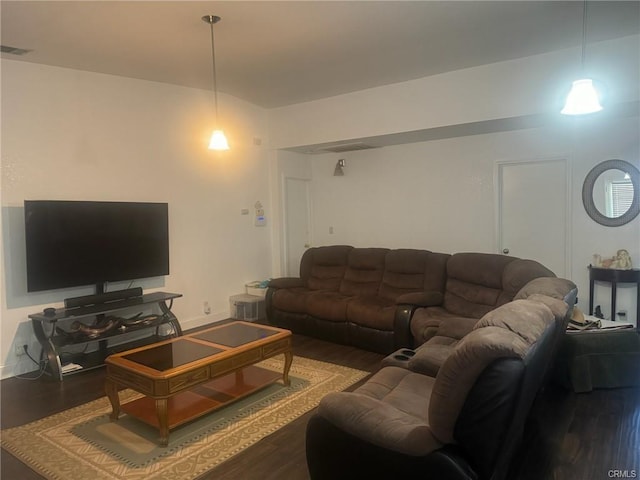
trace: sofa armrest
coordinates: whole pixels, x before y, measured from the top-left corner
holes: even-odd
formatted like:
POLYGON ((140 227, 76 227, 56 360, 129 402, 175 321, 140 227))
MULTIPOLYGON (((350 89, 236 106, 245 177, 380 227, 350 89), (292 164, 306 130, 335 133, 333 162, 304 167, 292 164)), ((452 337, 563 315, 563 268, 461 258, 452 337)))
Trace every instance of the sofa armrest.
POLYGON ((401 305, 406 304, 421 307, 438 306, 442 304, 444 297, 442 293, 437 291, 430 291, 426 292, 416 292, 404 294, 400 296, 396 299, 396 304, 401 305))
POLYGON ((396 349, 401 348, 410 348, 414 347, 414 341, 410 326, 413 315, 416 309, 422 307, 437 306, 442 304, 444 297, 441 292, 433 291, 427 292, 417 292, 400 295, 396 300, 397 305, 394 320, 394 345, 396 349))
POLYGON ((273 323, 275 317, 273 303, 273 297, 276 291, 280 289, 294 288, 299 287, 304 287, 305 285, 304 281, 300 278, 294 277, 280 277, 282 278, 271 279, 268 284, 267 290, 265 296, 265 315, 268 322, 273 325, 280 326, 273 323))
POLYGON ((401 304, 396 306, 394 321, 394 346, 396 349, 405 348, 413 348, 414 344, 413 337, 410 328, 411 316, 412 318, 414 312, 417 307, 415 305, 407 304, 401 304))
POLYGON ((414 372, 430 376, 435 378, 441 366, 453 351, 457 342, 448 345, 444 344, 424 344, 419 348, 415 350, 415 354, 408 362, 407 368, 414 372))
POLYGON ((282 278, 271 279, 268 285, 269 287, 278 289, 282 288, 286 288, 303 287, 305 286, 304 280, 300 278, 296 277, 280 277, 282 278))

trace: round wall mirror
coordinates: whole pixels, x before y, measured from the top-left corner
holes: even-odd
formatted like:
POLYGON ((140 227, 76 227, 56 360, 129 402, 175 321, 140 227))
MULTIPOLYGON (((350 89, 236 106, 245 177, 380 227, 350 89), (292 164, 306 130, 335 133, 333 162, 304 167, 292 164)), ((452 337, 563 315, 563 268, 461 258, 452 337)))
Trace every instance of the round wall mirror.
POLYGON ((640 212, 640 171, 631 163, 617 159, 613 159, 602 162, 594 167, 587 175, 583 184, 582 197, 584 206, 587 213, 593 220, 602 225, 614 227, 623 225, 633 220, 640 212))

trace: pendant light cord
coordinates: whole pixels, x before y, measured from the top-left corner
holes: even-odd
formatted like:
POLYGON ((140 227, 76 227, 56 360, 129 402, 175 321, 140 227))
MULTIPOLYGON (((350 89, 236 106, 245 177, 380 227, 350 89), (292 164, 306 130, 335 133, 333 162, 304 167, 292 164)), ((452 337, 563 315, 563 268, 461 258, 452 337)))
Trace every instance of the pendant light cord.
POLYGON ((584 74, 586 43, 586 33, 587 11, 587 0, 584 0, 583 7, 583 14, 582 37, 582 43, 581 64, 581 68, 584 74))
POLYGON ((212 56, 212 71, 213 89, 215 116, 216 126, 218 122, 218 108, 217 87, 217 83, 215 63, 215 53, 214 38, 213 23, 215 22, 210 22, 211 34, 212 56))

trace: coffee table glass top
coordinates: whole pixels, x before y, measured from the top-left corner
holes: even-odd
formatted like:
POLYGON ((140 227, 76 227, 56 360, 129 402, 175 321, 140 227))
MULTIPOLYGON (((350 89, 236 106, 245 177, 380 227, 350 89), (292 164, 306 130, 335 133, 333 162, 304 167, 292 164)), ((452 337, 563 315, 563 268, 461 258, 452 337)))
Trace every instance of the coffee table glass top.
POLYGON ((278 331, 254 325, 242 323, 232 323, 200 333, 190 335, 190 337, 214 343, 231 347, 236 347, 274 335, 278 333, 278 331))
POLYGON ((172 342, 159 345, 123 356, 122 358, 154 369, 160 371, 165 371, 215 354, 223 351, 222 349, 189 341, 185 338, 180 338, 172 342))

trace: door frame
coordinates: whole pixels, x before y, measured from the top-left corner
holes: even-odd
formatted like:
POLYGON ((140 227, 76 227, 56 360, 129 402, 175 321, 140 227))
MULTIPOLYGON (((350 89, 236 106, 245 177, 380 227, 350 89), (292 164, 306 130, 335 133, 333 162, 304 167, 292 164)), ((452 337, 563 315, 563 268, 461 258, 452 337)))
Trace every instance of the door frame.
POLYGON ((561 162, 564 166, 566 178, 565 187, 565 218, 567 219, 565 223, 565 246, 564 250, 565 264, 565 278, 570 278, 572 275, 572 233, 573 229, 572 216, 572 161, 569 154, 550 157, 539 157, 519 159, 503 160, 498 160, 494 164, 494 251, 501 254, 504 247, 501 243, 503 226, 502 211, 503 192, 502 189, 502 174, 504 167, 525 164, 538 164, 552 162, 561 162))
POLYGON ((287 274, 289 270, 289 254, 288 235, 289 219, 287 213, 287 180, 303 181, 307 186, 307 217, 309 222, 308 227, 309 228, 308 239, 309 247, 313 244, 312 200, 312 196, 310 191, 311 183, 311 179, 298 176, 294 176, 283 174, 282 177, 282 213, 282 253, 283 251, 281 266, 283 274, 287 274))

